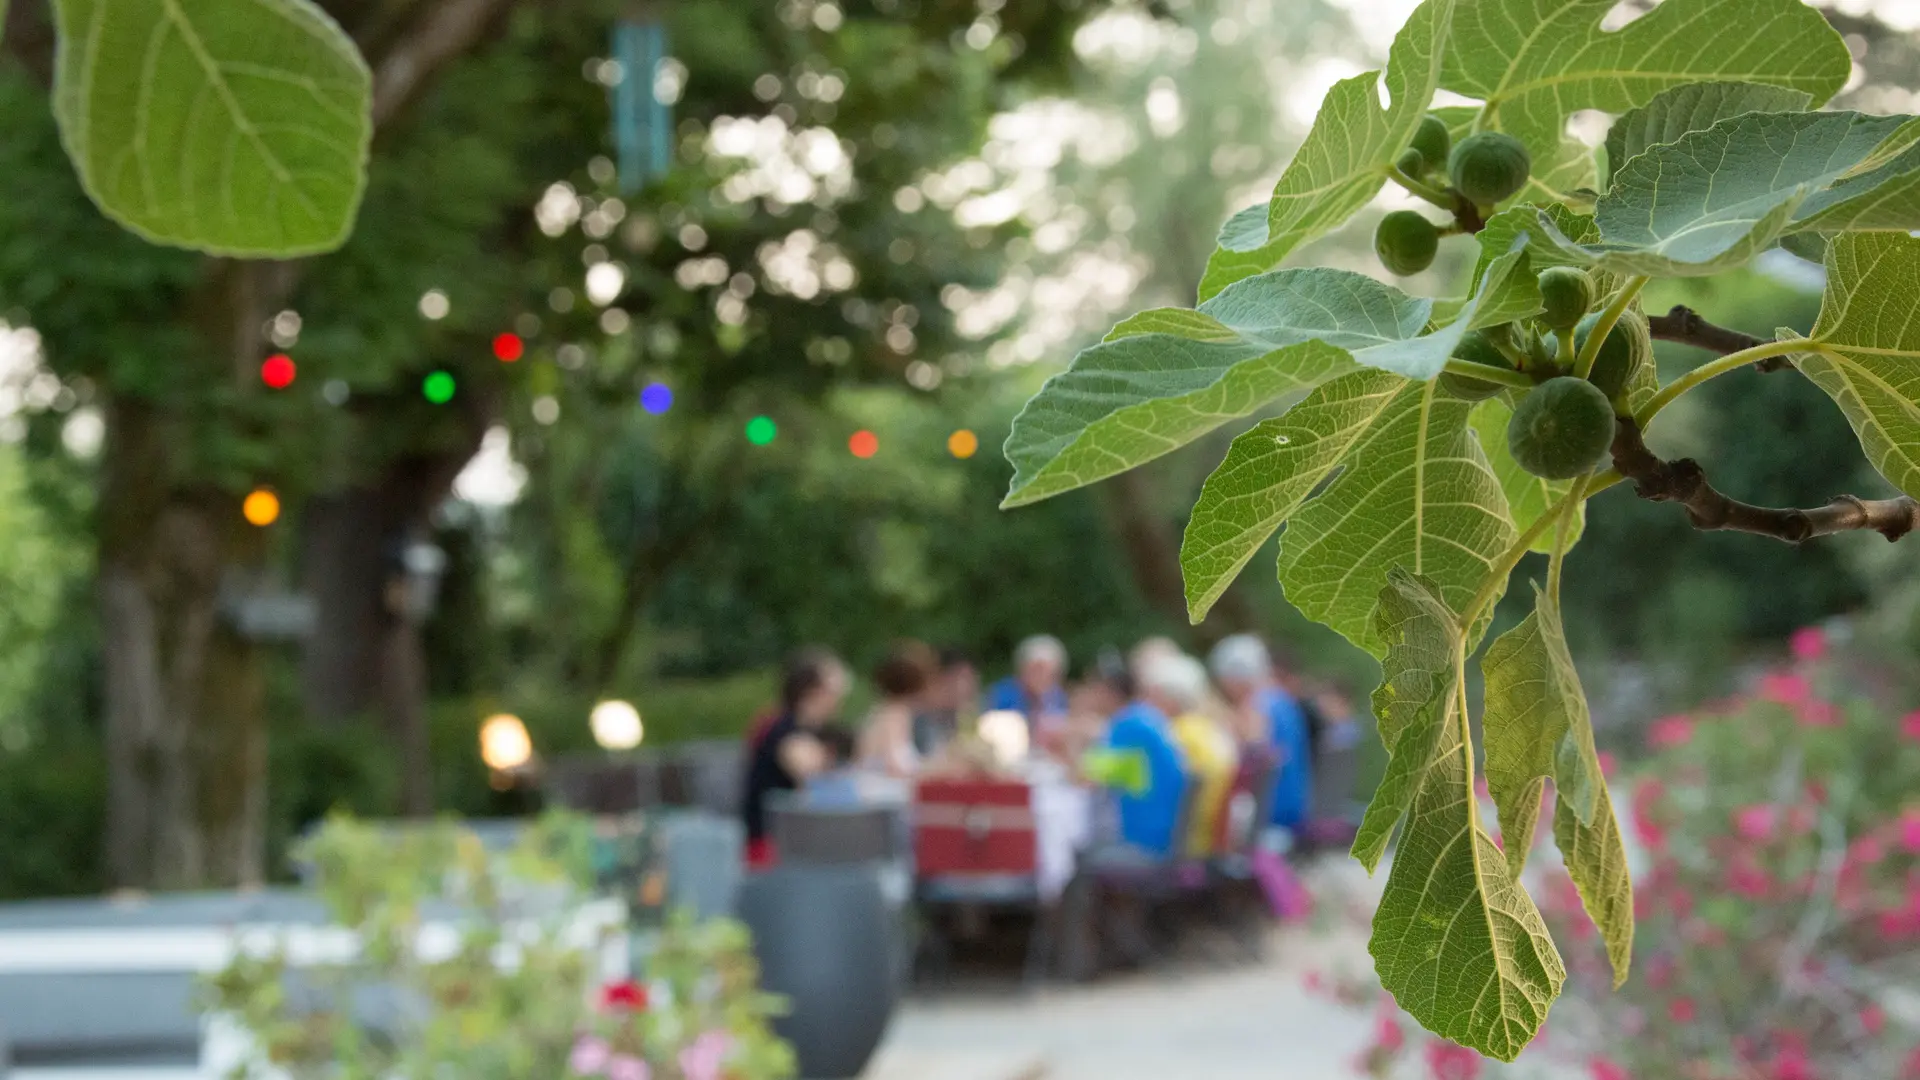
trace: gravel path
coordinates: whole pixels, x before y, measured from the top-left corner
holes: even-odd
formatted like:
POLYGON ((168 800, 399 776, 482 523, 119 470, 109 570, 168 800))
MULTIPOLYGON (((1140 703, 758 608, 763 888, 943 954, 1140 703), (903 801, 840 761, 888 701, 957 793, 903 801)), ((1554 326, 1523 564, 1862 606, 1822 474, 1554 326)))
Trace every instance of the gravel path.
POLYGON ((1025 994, 1010 986, 995 993, 912 999, 897 1018, 866 1080, 1353 1080, 1352 1062, 1367 1040, 1370 1016, 1307 993, 1303 980, 1308 971, 1366 964, 1363 936, 1340 921, 1322 919, 1320 931, 1284 926, 1273 933, 1266 960, 1257 965, 1209 968, 1191 965, 1079 987, 1053 987, 1025 994))

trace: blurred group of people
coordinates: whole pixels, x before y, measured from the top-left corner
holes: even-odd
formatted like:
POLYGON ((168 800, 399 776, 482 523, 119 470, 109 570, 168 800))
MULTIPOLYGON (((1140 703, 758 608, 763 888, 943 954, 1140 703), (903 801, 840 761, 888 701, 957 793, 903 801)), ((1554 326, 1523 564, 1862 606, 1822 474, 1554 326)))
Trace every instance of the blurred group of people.
POLYGON ((1108 647, 1070 683, 1068 651, 1056 637, 1042 634, 1022 640, 1014 652, 1012 674, 983 688, 974 660, 960 649, 937 650, 916 640, 897 643, 870 674, 875 699, 860 722, 851 726, 840 719, 852 682, 848 667, 828 649, 803 648, 785 666, 777 705, 752 726, 743 809, 752 859, 767 860, 768 797, 857 777, 909 781, 922 776, 1015 770, 1029 763, 1063 769, 1079 781, 1112 789, 1121 841, 1150 854, 1206 850, 1243 763, 1261 759, 1273 766, 1267 825, 1297 831, 1311 812, 1316 751, 1324 740, 1351 741, 1351 709, 1332 688, 1309 686, 1252 634, 1233 635, 1217 643, 1202 661, 1166 638, 1145 639, 1126 654, 1108 647))

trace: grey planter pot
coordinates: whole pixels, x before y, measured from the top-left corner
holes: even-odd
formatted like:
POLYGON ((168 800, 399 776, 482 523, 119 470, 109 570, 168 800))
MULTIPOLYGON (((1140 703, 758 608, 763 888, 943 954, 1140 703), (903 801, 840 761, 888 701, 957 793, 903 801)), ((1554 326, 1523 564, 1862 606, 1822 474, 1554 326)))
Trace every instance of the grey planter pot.
POLYGON ((775 1021, 775 1030, 795 1048, 800 1074, 812 1080, 850 1080, 862 1072, 883 1038, 897 1001, 898 922, 886 903, 877 864, 799 865, 784 866, 746 878, 739 899, 740 917, 753 932, 755 951, 762 968, 762 987, 789 998, 791 1012, 775 1021))

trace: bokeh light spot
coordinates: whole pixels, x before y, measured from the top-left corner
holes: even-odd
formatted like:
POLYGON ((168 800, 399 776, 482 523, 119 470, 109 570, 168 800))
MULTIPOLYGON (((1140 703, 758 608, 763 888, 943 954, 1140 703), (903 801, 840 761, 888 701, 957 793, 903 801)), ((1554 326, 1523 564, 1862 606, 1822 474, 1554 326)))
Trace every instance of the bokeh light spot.
POLYGON ((247 522, 258 527, 265 527, 274 523, 280 515, 281 503, 276 494, 268 488, 260 487, 249 493, 242 502, 242 514, 247 522))
POLYGON ((503 333, 498 335, 493 339, 492 346, 494 354, 500 361, 511 363, 521 358, 524 353, 524 341, 515 333, 503 333))
POLYGON ((648 384, 640 393, 640 402, 643 409, 650 414, 659 415, 666 413, 671 407, 673 400, 672 390, 664 384, 656 382, 648 384))
POLYGON ((849 439, 848 448, 855 457, 863 459, 871 458, 876 454, 879 447, 879 441, 877 435, 870 430, 862 429, 854 433, 849 439))
POLYGON ((263 360, 260 370, 260 377, 265 385, 275 390, 284 389, 295 381, 297 371, 295 362, 288 355, 277 353, 263 360))
POLYGON ((979 445, 978 437, 969 429, 960 429, 952 433, 947 440, 947 446, 950 452, 955 458, 964 459, 970 458, 977 452, 979 445))
POLYGON ((763 415, 754 417, 746 424, 745 433, 749 442, 757 446, 763 446, 772 442, 777 434, 777 427, 774 421, 769 417, 763 415))
POLYGON ((434 404, 445 404, 454 397, 456 386, 455 379, 450 373, 443 371, 434 371, 424 378, 422 384, 422 393, 427 400, 434 404))

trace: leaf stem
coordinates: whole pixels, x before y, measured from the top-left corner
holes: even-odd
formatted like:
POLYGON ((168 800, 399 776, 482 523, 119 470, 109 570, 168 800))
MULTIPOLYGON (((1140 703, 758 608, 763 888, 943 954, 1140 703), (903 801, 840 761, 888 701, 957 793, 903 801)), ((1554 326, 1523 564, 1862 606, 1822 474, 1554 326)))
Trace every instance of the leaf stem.
POLYGON ((1634 416, 1635 425, 1644 431, 1653 418, 1676 399, 1698 386, 1715 377, 1770 358, 1796 352, 1820 349, 1818 342, 1809 338, 1794 338, 1762 344, 1723 356, 1700 366, 1664 386, 1634 416))
POLYGON ((1443 370, 1447 373, 1460 375, 1470 378, 1529 390, 1534 384, 1533 380, 1521 372, 1502 369, 1492 365, 1457 359, 1449 357, 1443 370))
POLYGON ((1456 202, 1452 197, 1426 183, 1411 176, 1395 165, 1388 165, 1388 176, 1410 193, 1451 214, 1455 211, 1456 202))
POLYGON ((1556 332, 1558 343, 1558 353, 1555 361, 1564 366, 1570 366, 1576 361, 1574 339, 1572 329, 1556 332))
POLYGON ((1588 377, 1602 344, 1622 315, 1650 279, 1646 275, 1630 277, 1603 310, 1589 335, 1585 346, 1580 349, 1574 365, 1573 374, 1582 380, 1588 377))
MULTIPOLYGON (((1471 628, 1515 567, 1549 526, 1556 526, 1562 514, 1569 513, 1569 508, 1577 504, 1574 491, 1569 491, 1568 495, 1559 500, 1536 520, 1497 561, 1466 608, 1462 620, 1462 627, 1471 628)), ((1586 490, 1577 494, 1581 503, 1625 479, 1617 470, 1609 469, 1599 473, 1590 474, 1586 490)))
MULTIPOLYGON (((1575 511, 1571 509, 1559 513, 1555 529, 1555 539, 1550 558, 1547 588, 1548 594, 1557 606, 1559 600, 1562 569, 1567 548, 1569 535, 1575 511)), ((1588 472, 1575 479, 1570 486, 1567 498, 1573 507, 1577 507, 1584 497, 1586 487, 1593 474, 1588 472)))

